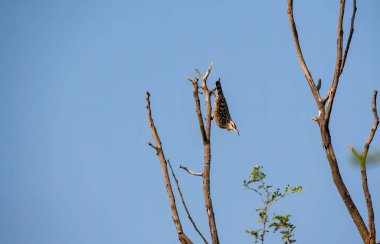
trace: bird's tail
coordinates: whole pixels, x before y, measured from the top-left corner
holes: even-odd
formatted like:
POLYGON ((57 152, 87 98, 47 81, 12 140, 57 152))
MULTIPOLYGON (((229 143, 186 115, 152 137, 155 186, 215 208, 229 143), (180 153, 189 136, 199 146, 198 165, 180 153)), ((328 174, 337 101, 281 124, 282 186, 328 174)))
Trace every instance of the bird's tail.
POLYGON ((222 89, 220 81, 220 79, 218 79, 215 84, 216 84, 216 88, 218 92, 218 93, 222 93, 222 89))

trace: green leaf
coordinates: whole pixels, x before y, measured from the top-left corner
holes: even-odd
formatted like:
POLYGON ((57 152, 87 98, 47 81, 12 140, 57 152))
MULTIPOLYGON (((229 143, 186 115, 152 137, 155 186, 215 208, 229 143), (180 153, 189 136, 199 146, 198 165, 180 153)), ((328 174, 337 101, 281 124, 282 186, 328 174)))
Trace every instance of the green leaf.
POLYGON ((247 189, 251 190, 255 192, 260 196, 261 201, 261 205, 254 210, 258 213, 257 224, 262 227, 258 230, 246 231, 245 232, 255 236, 255 244, 259 241, 263 241, 264 237, 269 233, 269 229, 273 229, 273 233, 277 232, 281 234, 281 239, 286 243, 292 243, 297 241, 293 239, 295 226, 290 222, 291 215, 288 214, 282 215, 275 214, 273 218, 269 219, 269 215, 272 215, 270 211, 271 206, 276 202, 281 199, 285 198, 287 195, 302 191, 302 186, 298 186, 292 187, 289 184, 285 187, 283 192, 277 187, 272 193, 271 189, 274 188, 272 185, 267 185, 265 181, 266 175, 263 171, 263 166, 254 166, 250 174, 248 179, 243 181, 243 186, 247 189))

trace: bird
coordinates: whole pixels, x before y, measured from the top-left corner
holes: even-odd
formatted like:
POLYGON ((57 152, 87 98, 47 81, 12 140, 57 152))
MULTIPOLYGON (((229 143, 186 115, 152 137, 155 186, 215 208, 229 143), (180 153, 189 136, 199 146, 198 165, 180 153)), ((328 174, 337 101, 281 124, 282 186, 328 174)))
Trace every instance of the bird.
POLYGON ((224 96, 220 81, 220 79, 215 83, 216 85, 216 93, 214 93, 215 97, 215 101, 214 108, 213 118, 218 126, 223 129, 231 130, 236 131, 240 136, 240 134, 235 124, 230 115, 228 107, 227 102, 224 96))

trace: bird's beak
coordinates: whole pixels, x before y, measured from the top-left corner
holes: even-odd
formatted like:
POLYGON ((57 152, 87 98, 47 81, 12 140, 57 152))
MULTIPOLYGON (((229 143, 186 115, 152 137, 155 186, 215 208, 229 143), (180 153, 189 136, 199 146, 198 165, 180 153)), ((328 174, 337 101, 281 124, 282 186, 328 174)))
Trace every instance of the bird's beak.
POLYGON ((240 133, 239 132, 235 127, 234 131, 236 131, 238 135, 239 137, 240 135, 240 133))

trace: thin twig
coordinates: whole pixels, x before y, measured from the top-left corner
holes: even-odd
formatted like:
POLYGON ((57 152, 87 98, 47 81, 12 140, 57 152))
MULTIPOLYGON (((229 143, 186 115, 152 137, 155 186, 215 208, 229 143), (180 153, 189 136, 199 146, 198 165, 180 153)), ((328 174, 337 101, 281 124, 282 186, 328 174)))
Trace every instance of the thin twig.
POLYGON ((182 244, 191 244, 192 242, 186 235, 183 231, 181 222, 178 214, 177 207, 175 203, 175 199, 172 188, 168 172, 166 160, 162 148, 161 140, 160 139, 151 114, 150 97, 150 93, 146 91, 146 103, 147 103, 146 107, 148 114, 148 121, 151 132, 156 144, 155 148, 156 148, 157 153, 161 166, 163 174, 165 184, 170 204, 172 215, 173 220, 177 231, 178 237, 182 244))
POLYGON ((297 55, 303 71, 315 100, 318 104, 319 105, 321 99, 317 88, 310 72, 307 66, 300 46, 298 34, 294 18, 293 11, 293 0, 288 0, 288 5, 287 14, 289 19, 293 37, 297 55))
POLYGON ((202 112, 200 102, 199 95, 198 90, 199 92, 198 78, 196 77, 192 80, 193 88, 193 95, 196 107, 196 112, 200 129, 201 134, 203 142, 207 141, 207 139, 205 127, 204 125, 202 112))
POLYGON ((377 95, 377 91, 375 90, 373 94, 372 103, 372 110, 374 118, 374 123, 372 128, 371 129, 370 134, 364 147, 362 157, 361 168, 362 184, 366 202, 367 207, 369 224, 370 242, 374 243, 375 242, 376 234, 375 226, 374 211, 373 209, 371 196, 369 190, 367 178, 366 165, 366 159, 370 145, 372 141, 378 127, 379 121, 376 102, 377 95))
POLYGON ((369 191, 367 176, 366 168, 366 164, 362 162, 360 163, 361 170, 362 186, 365 198, 367 207, 368 218, 369 226, 369 230, 368 243, 374 243, 375 239, 376 232, 375 229, 374 215, 374 211, 373 209, 371 195, 369 191))
POLYGON ((205 74, 202 78, 203 81, 206 81, 208 78, 211 72, 214 62, 213 59, 210 64, 206 73, 205 74))
POLYGON ((201 237, 203 239, 204 243, 208 244, 207 240, 205 238, 197 227, 195 223, 190 214, 181 191, 179 184, 179 182, 175 174, 171 164, 169 160, 167 160, 168 163, 170 167, 171 172, 176 184, 177 188, 178 191, 181 198, 182 203, 190 221, 197 232, 201 237))
POLYGON ((198 69, 195 69, 196 72, 201 80, 203 81, 203 77, 201 73, 198 69))
MULTIPOLYGON (((338 21, 337 42, 337 51, 335 68, 333 80, 330 88, 328 92, 329 96, 329 101, 327 105, 325 118, 329 121, 334 101, 334 99, 339 81, 339 80, 341 73, 342 63, 343 35, 343 25, 345 6, 345 0, 341 0, 340 3, 340 11, 338 21)), ((347 51, 348 53, 348 48, 347 51)))
POLYGON ((196 176, 203 176, 203 173, 199 173, 189 170, 186 166, 180 165, 180 168, 186 171, 190 174, 196 176))
POLYGON ((379 119, 377 109, 377 105, 376 101, 377 95, 377 91, 376 89, 373 93, 372 102, 372 110, 374 118, 374 124, 372 128, 369 136, 365 144, 363 151, 363 155, 366 157, 369 149, 369 147, 373 139, 377 129, 379 123, 379 119))
POLYGON ((342 63, 340 70, 340 73, 342 73, 345 65, 346 60, 350 46, 351 41, 354 31, 354 25, 356 14, 357 9, 356 4, 356 0, 353 0, 353 11, 351 19, 350 32, 347 42, 343 58, 342 63))
MULTIPOLYGON (((155 149, 156 151, 158 151, 157 147, 153 145, 150 141, 147 142, 148 145, 151 146, 152 148, 155 149)), ((158 152, 157 153, 158 153, 158 152)))

